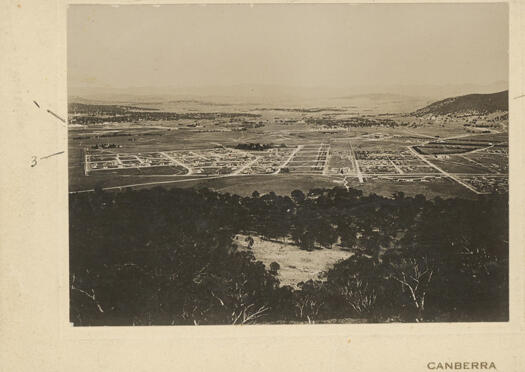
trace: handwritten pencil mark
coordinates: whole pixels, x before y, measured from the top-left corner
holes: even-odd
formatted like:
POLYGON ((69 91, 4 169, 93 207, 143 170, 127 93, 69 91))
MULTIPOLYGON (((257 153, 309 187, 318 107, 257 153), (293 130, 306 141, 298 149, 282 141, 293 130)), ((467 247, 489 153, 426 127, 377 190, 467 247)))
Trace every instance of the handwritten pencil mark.
MULTIPOLYGON (((54 116, 55 118, 59 119, 62 123, 66 124, 66 120, 57 114, 52 111, 53 110, 47 109, 46 111, 50 114, 54 116)), ((35 100, 33 100, 33 103, 39 108, 41 108, 37 101, 35 100)))
POLYGON ((63 153, 66 151, 59 151, 61 152, 57 152, 46 156, 40 158, 40 160, 46 159, 50 157, 58 155, 63 153))
POLYGON ((49 155, 38 158, 34 154, 31 158, 31 167, 35 167, 37 165, 39 160, 43 160, 51 157, 54 156, 64 153, 66 151, 61 151, 49 155))
POLYGON ((64 123, 66 122, 63 118, 56 114, 52 111, 49 109, 47 109, 48 114, 49 113, 64 123))

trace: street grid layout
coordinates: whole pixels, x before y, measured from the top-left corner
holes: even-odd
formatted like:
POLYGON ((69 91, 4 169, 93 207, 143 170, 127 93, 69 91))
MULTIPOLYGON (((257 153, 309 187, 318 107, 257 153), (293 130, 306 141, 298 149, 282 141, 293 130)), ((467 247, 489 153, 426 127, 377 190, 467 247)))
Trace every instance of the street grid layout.
POLYGON ((245 151, 223 146, 209 149, 178 150, 134 153, 116 153, 106 150, 91 152, 86 150, 84 158, 85 175, 107 171, 137 170, 141 174, 145 169, 150 174, 155 174, 155 169, 169 169, 168 175, 178 176, 223 177, 255 175, 312 175, 334 177, 343 177, 346 186, 348 177, 356 177, 360 183, 375 179, 388 179, 394 182, 413 181, 425 181, 443 178, 449 179, 477 194, 508 191, 508 148, 505 144, 489 143, 461 143, 458 137, 441 139, 438 144, 445 150, 441 153, 425 153, 420 150, 426 146, 432 149, 436 147, 435 138, 430 137, 427 142, 391 150, 382 149, 381 146, 366 150, 359 148, 358 143, 365 141, 376 141, 392 137, 377 133, 347 139, 343 147, 332 148, 328 143, 306 143, 288 147, 277 147, 262 151, 245 151), (458 146, 463 148, 459 154, 452 151, 458 146), (329 160, 335 156, 333 164, 329 160))

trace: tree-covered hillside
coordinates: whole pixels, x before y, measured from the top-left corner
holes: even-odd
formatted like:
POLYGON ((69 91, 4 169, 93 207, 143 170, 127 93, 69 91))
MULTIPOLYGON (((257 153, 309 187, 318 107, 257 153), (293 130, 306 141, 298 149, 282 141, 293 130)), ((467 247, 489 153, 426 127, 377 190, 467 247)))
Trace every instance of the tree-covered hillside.
POLYGON ((426 200, 424 196, 407 197, 401 193, 385 198, 374 194, 362 195, 361 191, 341 188, 312 190, 308 195, 296 190, 289 196, 280 196, 273 193, 244 197, 207 190, 154 188, 156 189, 72 194, 70 200, 70 317, 74 325, 243 324, 297 322, 334 322, 352 318, 368 322, 413 321, 504 321, 508 319, 508 204, 506 195, 481 195, 475 200, 447 199, 426 200), (337 244, 355 253, 351 257, 338 263, 325 274, 326 281, 308 281, 296 289, 280 286, 277 278, 278 264, 268 269, 255 259, 251 251, 239 250, 234 237, 240 233, 251 236, 290 241, 289 249, 333 249, 337 244))
POLYGON ((472 94, 450 98, 435 102, 414 112, 415 116, 432 115, 441 115, 463 113, 467 113, 486 114, 501 111, 508 111, 508 90, 490 94, 472 94))

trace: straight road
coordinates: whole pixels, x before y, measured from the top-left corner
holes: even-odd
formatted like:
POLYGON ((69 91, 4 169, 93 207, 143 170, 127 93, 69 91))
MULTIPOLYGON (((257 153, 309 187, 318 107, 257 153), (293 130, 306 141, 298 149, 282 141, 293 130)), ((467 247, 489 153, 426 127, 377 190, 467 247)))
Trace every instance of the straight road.
POLYGON ((330 147, 328 147, 327 152, 323 169, 323 175, 327 175, 328 173, 328 166, 331 155, 330 151, 330 147))
POLYGON ((429 135, 422 134, 408 130, 405 130, 405 132, 410 134, 413 135, 420 137, 426 138, 437 139, 437 137, 429 135))
POLYGON ((262 157, 260 156, 257 157, 251 161, 247 163, 243 166, 235 171, 230 174, 232 175, 238 175, 244 170, 252 165, 256 162, 262 157))
POLYGON ((389 157, 389 161, 390 161, 392 165, 396 170, 399 174, 404 174, 404 171, 402 171, 389 157))
POLYGON ((166 153, 164 152, 160 152, 160 154, 172 161, 184 168, 186 168, 188 171, 189 172, 185 175, 189 175, 193 174, 193 169, 176 159, 170 156, 166 153))
POLYGON ((444 175, 477 194, 483 194, 468 184, 462 181, 458 178, 451 174, 445 171, 432 163, 419 154, 418 152, 414 150, 412 146, 407 146, 407 147, 411 153, 430 166, 435 169, 442 173, 444 175))
POLYGON ((348 141, 348 143, 350 151, 350 155, 351 159, 354 164, 354 169, 355 167, 357 177, 360 183, 362 183, 364 182, 362 173, 361 172, 358 162, 355 156, 353 148, 351 144, 351 141, 348 141))
POLYGON ((278 174, 281 170, 283 168, 288 164, 298 151, 299 151, 305 146, 301 145, 298 145, 287 159, 284 163, 279 166, 279 168, 272 174, 278 174))

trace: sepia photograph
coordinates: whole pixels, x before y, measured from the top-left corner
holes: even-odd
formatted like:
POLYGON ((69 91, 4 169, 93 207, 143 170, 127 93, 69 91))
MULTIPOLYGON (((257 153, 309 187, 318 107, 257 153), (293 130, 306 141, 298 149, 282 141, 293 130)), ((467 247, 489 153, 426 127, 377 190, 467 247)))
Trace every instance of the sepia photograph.
POLYGON ((425 3, 369 4, 235 4, 101 5, 71 4, 67 6, 67 137, 69 240, 69 322, 75 327, 124 326, 281 325, 509 322, 509 8, 507 3, 425 3))

